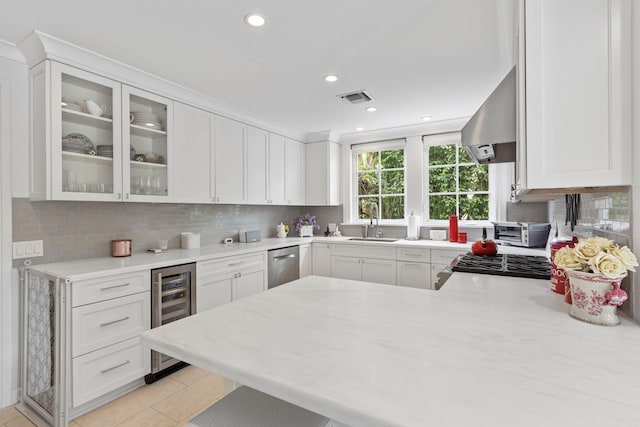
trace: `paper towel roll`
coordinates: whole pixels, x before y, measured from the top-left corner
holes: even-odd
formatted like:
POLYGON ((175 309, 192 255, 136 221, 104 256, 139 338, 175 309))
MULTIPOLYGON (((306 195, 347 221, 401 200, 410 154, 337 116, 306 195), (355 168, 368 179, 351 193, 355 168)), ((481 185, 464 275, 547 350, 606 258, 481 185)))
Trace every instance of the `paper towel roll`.
POLYGON ((419 216, 413 215, 408 216, 407 235, 407 240, 418 240, 419 236, 420 220, 419 216))

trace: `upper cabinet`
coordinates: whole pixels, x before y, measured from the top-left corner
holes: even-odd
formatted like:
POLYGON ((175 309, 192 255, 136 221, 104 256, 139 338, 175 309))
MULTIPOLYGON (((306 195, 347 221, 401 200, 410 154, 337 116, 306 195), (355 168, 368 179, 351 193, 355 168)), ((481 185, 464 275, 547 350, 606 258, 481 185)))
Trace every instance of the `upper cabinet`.
POLYGON ((629 0, 526 0, 521 4, 519 34, 519 132, 520 148, 518 168, 518 190, 627 185, 631 184, 630 161, 630 4, 629 0))
POLYGON ((305 205, 305 185, 306 181, 305 174, 305 144, 286 137, 285 144, 285 196, 286 204, 293 205, 305 205))
POLYGON ((169 184, 171 176, 170 157, 171 140, 169 131, 172 118, 171 101, 100 76, 52 61, 45 61, 30 70, 31 116, 32 123, 31 148, 31 198, 51 200, 95 200, 99 201, 136 200, 162 201, 171 200, 169 184))
POLYGON ((340 186, 340 148, 339 144, 329 141, 318 142, 305 144, 306 158, 306 169, 305 173, 306 177, 306 201, 307 205, 338 205, 340 202, 340 196, 339 192, 340 186))
POLYGON ((210 165, 212 156, 214 115, 208 112, 182 103, 174 102, 174 139, 172 162, 175 171, 174 176, 174 201, 182 203, 204 203, 211 202, 212 192, 211 184, 210 165))
POLYGON ((211 164, 213 168, 211 175, 211 187, 213 191, 211 199, 214 203, 235 204, 248 203, 247 190, 247 125, 221 116, 215 116, 214 133, 214 145, 211 164))

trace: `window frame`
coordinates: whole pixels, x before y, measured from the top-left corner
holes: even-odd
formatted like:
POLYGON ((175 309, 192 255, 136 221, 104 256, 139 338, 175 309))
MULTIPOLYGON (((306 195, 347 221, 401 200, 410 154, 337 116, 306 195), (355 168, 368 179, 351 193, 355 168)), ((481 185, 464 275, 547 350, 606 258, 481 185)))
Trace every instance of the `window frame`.
MULTIPOLYGON (((407 208, 407 170, 406 143, 406 139, 382 141, 372 143, 356 144, 351 145, 351 187, 352 191, 351 196, 351 223, 358 224, 367 224, 371 220, 364 218, 359 218, 359 200, 360 198, 374 197, 378 199, 378 206, 380 210, 380 199, 384 196, 402 196, 404 199, 403 208, 404 206, 403 218, 399 219, 386 219, 380 218, 379 223, 389 225, 399 225, 406 224, 407 208), (379 192, 374 195, 364 195, 361 197, 358 193, 358 172, 376 172, 380 174, 383 171, 398 171, 403 170, 403 181, 404 193, 381 194, 379 187, 379 192), (358 171, 358 154, 364 152, 376 152, 397 150, 402 148, 404 160, 402 168, 379 169, 368 171, 358 171)), ((381 176, 379 176, 379 185, 382 186, 381 176)))
MULTIPOLYGON (((434 219, 430 218, 430 198, 432 194, 429 189, 430 183, 429 179, 430 177, 429 173, 433 166, 429 164, 430 159, 429 154, 429 149, 431 146, 450 145, 454 144, 458 147, 461 147, 461 132, 445 132, 447 133, 426 135, 423 136, 423 181, 424 185, 423 194, 423 224, 448 224, 448 219, 434 219)), ((491 164, 487 164, 488 172, 488 189, 484 191, 471 192, 467 191, 460 191, 459 185, 460 181, 459 171, 461 166, 478 166, 472 161, 470 162, 460 163, 459 152, 459 148, 455 151, 456 160, 456 164, 439 165, 434 168, 455 167, 456 171, 456 192, 445 192, 433 193, 433 195, 456 195, 456 215, 459 216, 460 206, 460 196, 470 194, 479 194, 488 196, 488 219, 477 219, 459 220, 464 223, 485 225, 495 221, 496 201, 495 195, 492 189, 492 183, 496 178, 496 174, 491 164)))

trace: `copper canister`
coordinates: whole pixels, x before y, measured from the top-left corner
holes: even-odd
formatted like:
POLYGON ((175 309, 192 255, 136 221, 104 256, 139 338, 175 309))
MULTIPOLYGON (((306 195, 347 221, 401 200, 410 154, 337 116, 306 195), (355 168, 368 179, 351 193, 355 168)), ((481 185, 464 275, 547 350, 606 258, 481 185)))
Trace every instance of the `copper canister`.
POLYGON ((116 240, 111 240, 111 253, 112 257, 124 257, 131 256, 132 241, 129 239, 120 239, 116 240))

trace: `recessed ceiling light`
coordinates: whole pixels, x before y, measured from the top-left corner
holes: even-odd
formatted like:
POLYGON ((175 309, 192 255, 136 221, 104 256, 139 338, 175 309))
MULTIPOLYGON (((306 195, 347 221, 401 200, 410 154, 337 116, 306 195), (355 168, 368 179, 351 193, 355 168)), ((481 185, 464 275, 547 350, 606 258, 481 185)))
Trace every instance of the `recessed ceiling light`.
POLYGON ((357 131, 362 131, 365 129, 362 127, 358 127, 354 129, 357 131))
POLYGON ((329 74, 325 76, 324 79, 327 82, 336 82, 339 78, 337 75, 333 74, 329 74))
POLYGON ((250 25, 256 27, 260 27, 264 25, 265 23, 265 19, 261 15, 255 14, 250 14, 245 17, 245 21, 250 25))
POLYGON ((377 111, 377 107, 371 106, 369 107, 367 107, 366 110, 368 112, 373 112, 377 111))
POLYGON ((432 120, 432 116, 424 116, 420 119, 423 121, 428 121, 432 120))

